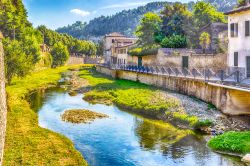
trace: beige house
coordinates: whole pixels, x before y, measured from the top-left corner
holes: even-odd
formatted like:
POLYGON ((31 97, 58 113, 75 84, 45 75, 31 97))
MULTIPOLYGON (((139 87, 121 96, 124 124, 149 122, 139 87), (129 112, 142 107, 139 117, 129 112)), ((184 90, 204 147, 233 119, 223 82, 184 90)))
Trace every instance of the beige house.
POLYGON ((228 27, 229 31, 228 35, 229 39, 228 56, 228 65, 231 67, 241 67, 246 69, 246 73, 247 77, 250 77, 250 0, 246 0, 246 2, 245 6, 240 7, 226 13, 224 14, 228 15, 228 27))
POLYGON ((113 64, 126 64, 128 60, 128 56, 127 51, 128 53, 128 48, 136 43, 137 39, 135 38, 130 38, 123 35, 119 33, 115 32, 110 34, 109 34, 104 37, 104 51, 105 63, 108 64, 112 63, 113 64))

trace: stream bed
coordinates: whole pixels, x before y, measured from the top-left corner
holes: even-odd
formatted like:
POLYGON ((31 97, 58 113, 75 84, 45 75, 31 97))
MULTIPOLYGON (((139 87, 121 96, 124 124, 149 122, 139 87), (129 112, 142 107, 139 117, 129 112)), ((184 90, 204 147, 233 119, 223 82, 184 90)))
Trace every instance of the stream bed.
POLYGON ((64 135, 74 143, 75 147, 84 157, 91 166, 164 166, 235 166, 243 166, 239 158, 233 158, 215 153, 206 147, 206 142, 205 137, 197 135, 189 134, 182 136, 178 135, 186 131, 180 131, 169 124, 159 121, 147 119, 141 117, 121 110, 115 106, 108 106, 100 104, 94 105, 90 104, 82 99, 84 95, 80 94, 75 96, 71 96, 64 90, 57 88, 31 94, 31 104, 34 110, 38 111, 39 119, 39 125, 42 127, 64 135), (96 120, 90 124, 74 124, 63 122, 60 117, 65 111, 71 109, 85 109, 105 114, 110 118, 100 119, 96 120))

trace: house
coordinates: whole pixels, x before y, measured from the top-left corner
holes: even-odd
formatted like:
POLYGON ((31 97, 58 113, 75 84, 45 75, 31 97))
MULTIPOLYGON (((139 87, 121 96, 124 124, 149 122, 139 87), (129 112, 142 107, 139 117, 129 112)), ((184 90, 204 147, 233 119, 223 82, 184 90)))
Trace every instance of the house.
POLYGON ((104 37, 104 51, 105 63, 108 64, 112 63, 113 64, 126 64, 127 62, 128 56, 127 51, 128 53, 128 48, 135 44, 137 40, 136 38, 130 38, 117 32, 115 32, 110 34, 109 34, 104 37))
POLYGON ((229 67, 237 67, 244 68, 246 71, 246 76, 250 78, 250 0, 246 0, 245 2, 245 6, 240 7, 225 13, 228 17, 228 27, 229 31, 228 36, 229 40, 228 55, 228 63, 229 67))

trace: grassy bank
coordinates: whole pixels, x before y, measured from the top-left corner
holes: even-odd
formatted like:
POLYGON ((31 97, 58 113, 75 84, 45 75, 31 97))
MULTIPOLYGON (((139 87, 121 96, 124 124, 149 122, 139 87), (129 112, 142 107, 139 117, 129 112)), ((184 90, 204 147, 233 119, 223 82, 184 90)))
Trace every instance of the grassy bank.
POLYGON ((250 153, 250 131, 246 132, 229 132, 211 139, 208 144, 208 146, 214 150, 229 153, 233 153, 243 155, 249 153, 250 153))
POLYGON ((7 131, 3 165, 87 165, 85 161, 81 155, 74 147, 72 142, 65 137, 61 135, 42 128, 38 126, 38 117, 36 113, 30 108, 30 104, 28 102, 25 98, 32 91, 41 88, 46 88, 51 85, 55 85, 60 78, 60 73, 67 70, 70 67, 63 67, 55 69, 48 69, 38 72, 32 74, 22 79, 14 79, 12 85, 7 87, 8 101, 8 108, 7 131))
POLYGON ((113 103, 121 108, 127 109, 136 113, 140 113, 146 115, 156 118, 163 117, 167 117, 172 120, 183 122, 188 125, 192 127, 199 127, 198 125, 204 126, 205 123, 201 123, 196 116, 189 116, 181 106, 180 101, 174 97, 170 96, 156 88, 152 86, 150 86, 137 82, 125 80, 116 80, 98 73, 93 69, 85 68, 80 71, 80 77, 87 79, 92 90, 85 94, 84 99, 94 104, 96 103, 109 104, 113 103))

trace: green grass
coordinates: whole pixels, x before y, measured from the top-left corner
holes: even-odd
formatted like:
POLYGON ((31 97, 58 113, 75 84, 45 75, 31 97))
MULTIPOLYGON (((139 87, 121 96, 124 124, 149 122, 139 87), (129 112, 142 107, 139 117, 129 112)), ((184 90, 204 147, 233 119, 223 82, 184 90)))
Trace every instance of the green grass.
POLYGON ((8 101, 8 109, 6 141, 4 155, 4 161, 3 165, 87 165, 86 161, 85 161, 81 155, 74 147, 72 142, 65 137, 61 135, 42 128, 38 126, 38 117, 36 113, 30 108, 30 105, 26 99, 26 97, 31 91, 36 90, 40 88, 46 88, 51 85, 55 85, 60 78, 61 77, 60 73, 67 70, 70 67, 63 67, 55 69, 48 69, 34 73, 22 79, 14 79, 11 85, 7 87, 8 101))
POLYGON ((96 72, 94 68, 83 68, 80 72, 80 77, 87 79, 90 85, 91 90, 85 94, 84 99, 94 104, 99 103, 113 103, 118 106, 127 110, 151 116, 151 117, 155 118, 160 115, 161 116, 165 114, 168 116, 169 115, 176 120, 182 121, 186 121, 191 127, 199 121, 197 117, 187 115, 181 108, 179 100, 165 95, 158 89, 152 86, 147 85, 137 82, 125 80, 114 79, 96 72))
POLYGON ((213 138, 208 142, 208 146, 214 150, 226 152, 230 153, 243 154, 243 155, 249 153, 250 153, 250 131, 246 132, 228 132, 224 134, 213 138))
POLYGON ((138 112, 142 112, 146 114, 155 116, 171 109, 177 109, 179 106, 179 101, 175 99, 171 98, 166 99, 161 97, 159 90, 151 86, 150 86, 136 82, 124 80, 116 80, 109 77, 106 77, 102 75, 97 73, 93 70, 85 68, 80 72, 80 76, 88 80, 90 85, 92 89, 90 92, 86 93, 84 99, 88 101, 93 100, 95 104, 99 100, 103 101, 103 100, 112 102, 121 107, 133 111, 138 112))

